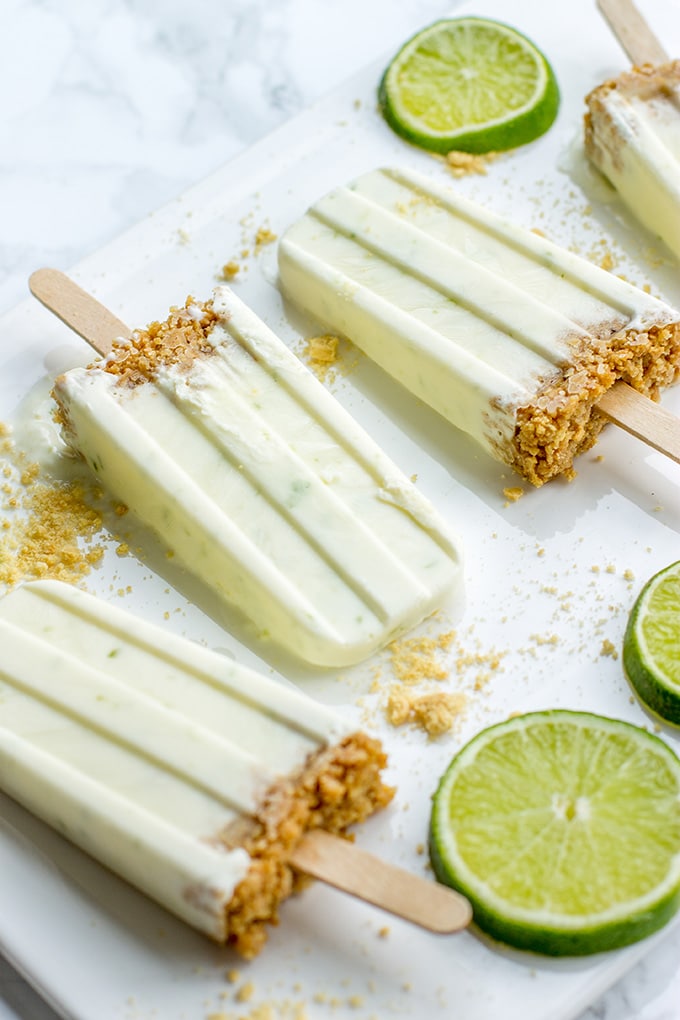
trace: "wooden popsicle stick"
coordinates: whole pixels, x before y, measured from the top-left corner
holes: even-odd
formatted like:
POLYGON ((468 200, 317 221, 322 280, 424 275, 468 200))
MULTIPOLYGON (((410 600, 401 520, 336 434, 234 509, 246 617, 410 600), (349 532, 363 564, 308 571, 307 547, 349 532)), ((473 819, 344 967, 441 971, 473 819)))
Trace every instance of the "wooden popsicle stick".
POLYGON ((596 407, 606 418, 655 449, 680 464, 680 420, 662 407, 623 382, 616 382, 597 402, 596 407))
POLYGON ((62 321, 71 328, 101 355, 106 356, 110 351, 114 341, 129 337, 131 329, 61 271, 49 268, 44 268, 35 271, 29 278, 29 287, 33 295, 62 321))
POLYGON ((454 933, 466 927, 472 919, 472 911, 468 900, 454 890, 390 864, 358 847, 349 841, 321 830, 315 830, 306 834, 295 850, 291 862, 296 869, 410 922, 438 934, 454 933))
POLYGON ((598 7, 624 50, 634 65, 651 64, 662 64, 668 62, 669 57, 664 48, 632 0, 597 0, 598 7))
MULTIPOLYGON (((110 350, 113 340, 130 335, 131 329, 114 316, 94 298, 61 272, 53 269, 40 269, 31 274, 29 286, 35 297, 90 344, 99 353, 105 356, 110 350)), ((596 407, 609 420, 676 462, 680 462, 680 420, 624 383, 618 382, 597 402, 596 407)))

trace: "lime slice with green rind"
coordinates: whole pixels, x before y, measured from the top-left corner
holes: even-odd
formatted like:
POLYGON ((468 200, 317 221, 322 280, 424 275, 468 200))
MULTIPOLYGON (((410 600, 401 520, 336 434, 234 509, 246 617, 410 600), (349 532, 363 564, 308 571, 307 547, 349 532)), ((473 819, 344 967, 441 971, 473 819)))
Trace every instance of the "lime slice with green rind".
POLYGON ((680 761, 664 741, 628 723, 586 713, 557 710, 521 715, 482 731, 456 755, 434 795, 430 831, 430 856, 437 879, 463 893, 472 903, 475 924, 485 933, 512 946, 554 956, 590 954, 631 944, 664 926, 680 906, 680 761))
POLYGON ((624 637, 623 650, 623 665, 631 684, 643 703, 661 718, 680 726, 680 562, 676 562, 654 575, 643 588, 633 606, 624 637))
POLYGON ((379 87, 379 102, 385 119, 398 134, 422 148, 441 153, 457 150, 478 153, 506 150, 532 141, 548 130, 557 115, 559 104, 559 90, 552 68, 540 50, 525 36, 505 24, 478 17, 464 17, 439 21, 413 36, 396 55, 386 70, 379 87))

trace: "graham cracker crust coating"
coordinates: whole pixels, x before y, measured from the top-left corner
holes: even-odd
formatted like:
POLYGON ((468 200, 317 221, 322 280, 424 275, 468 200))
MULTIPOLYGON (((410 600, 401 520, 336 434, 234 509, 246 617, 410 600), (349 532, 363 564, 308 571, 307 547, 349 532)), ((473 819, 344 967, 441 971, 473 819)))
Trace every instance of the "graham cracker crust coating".
POLYGON ((680 321, 650 326, 647 330, 627 329, 618 331, 612 337, 584 344, 575 353, 574 364, 545 383, 534 403, 518 409, 509 463, 532 484, 539 486, 559 475, 574 477, 573 459, 593 446, 607 419, 596 408, 597 400, 616 382, 621 380, 653 400, 658 400, 661 390, 675 381, 680 373, 680 321))

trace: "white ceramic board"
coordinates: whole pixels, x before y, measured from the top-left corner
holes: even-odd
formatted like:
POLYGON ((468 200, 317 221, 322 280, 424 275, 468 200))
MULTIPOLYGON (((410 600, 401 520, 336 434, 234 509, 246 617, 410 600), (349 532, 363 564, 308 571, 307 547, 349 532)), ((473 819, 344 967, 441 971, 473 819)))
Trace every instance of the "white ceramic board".
MULTIPOLYGON (((468 706, 455 732, 438 740, 385 723, 381 704, 392 679, 387 655, 342 674, 305 670, 257 644, 238 620, 215 615, 208 599, 148 543, 144 560, 116 557, 112 540, 103 567, 86 578, 89 590, 246 662, 286 677, 380 733, 387 747, 398 794, 389 810, 363 827, 359 842, 403 866, 422 873, 430 796, 444 767, 465 738, 509 712, 551 707, 583 708, 654 726, 631 697, 617 656, 628 611, 639 587, 655 570, 680 557, 680 468, 611 427, 593 452, 582 458, 573 483, 554 482, 509 504, 502 490, 518 480, 362 358, 343 355, 351 371, 338 373, 329 386, 451 521, 465 549, 465 596, 422 629, 432 636, 454 628, 448 687, 468 694, 468 706)), ((63 1016, 77 1020, 147 1020, 240 1015, 267 1004, 275 1017, 366 1017, 439 1017, 460 1020, 564 1020, 576 1016, 655 942, 591 959, 549 961, 493 947, 471 932, 448 938, 432 937, 318 885, 287 905, 263 955, 248 965, 196 935, 61 839, 9 800, 0 798, 0 949, 63 1016), (238 1005, 233 996, 248 980, 253 997, 238 1005), (232 967, 241 972, 234 985, 225 976, 232 967)), ((279 234, 322 193, 370 168, 391 164, 417 167, 442 180, 449 175, 443 164, 395 139, 376 112, 375 90, 383 66, 377 64, 72 270, 75 277, 130 324, 144 324, 189 294, 207 297, 223 264, 235 256, 245 266, 233 286, 297 352, 315 327, 284 306, 277 289, 275 244, 243 258, 259 226, 279 234)), ((599 262, 609 252, 614 270, 679 304, 678 266, 634 223, 605 184, 585 166, 580 141, 584 94, 623 67, 626 60, 589 0, 562 5, 486 0, 460 9, 508 21, 534 38, 552 61, 563 93, 559 120, 542 140, 498 160, 484 177, 449 178, 453 186, 599 262)), ((49 381, 56 371, 87 357, 84 346, 45 310, 29 299, 0 321, 0 420, 15 422, 17 442, 34 443, 49 431, 49 381)), ((655 0, 643 6, 673 52, 680 52, 680 26, 672 24, 673 0, 655 0)), ((663 402, 680 414, 680 392, 669 392, 663 402)), ((677 735, 663 734, 678 749, 677 735)))

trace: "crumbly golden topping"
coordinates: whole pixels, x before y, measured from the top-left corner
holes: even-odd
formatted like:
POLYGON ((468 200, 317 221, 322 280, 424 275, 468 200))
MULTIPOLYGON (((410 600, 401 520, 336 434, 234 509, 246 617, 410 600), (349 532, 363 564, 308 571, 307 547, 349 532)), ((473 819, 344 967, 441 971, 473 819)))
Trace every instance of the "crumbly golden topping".
POLYGON ((115 343, 110 356, 102 362, 93 365, 117 377, 120 383, 132 386, 154 378, 160 367, 174 365, 185 371, 189 368, 197 356, 207 356, 213 353, 213 347, 207 339, 219 317, 213 309, 212 302, 198 303, 191 297, 187 297, 184 307, 173 307, 167 319, 161 322, 153 321, 145 330, 135 330, 129 340, 115 343))
POLYGON ((592 103, 601 101, 610 92, 615 91, 645 99, 649 99, 659 95, 672 97, 676 95, 680 82, 680 58, 660 65, 645 64, 636 66, 605 82, 594 89, 586 97, 586 104, 590 107, 592 103))
POLYGON ((623 329, 608 337, 591 338, 574 352, 573 365, 546 382, 533 403, 519 409, 516 416, 516 427, 511 451, 499 451, 500 458, 509 462, 526 479, 537 486, 559 475, 574 477, 573 461, 575 457, 593 446, 607 419, 596 408, 597 401, 619 379, 654 400, 658 400, 661 390, 675 381, 680 373, 680 322, 650 326, 647 330, 623 329))
POLYGON ((220 836, 220 841, 230 847, 245 847, 252 860, 248 875, 237 887, 227 910, 228 940, 246 959, 257 955, 266 941, 266 924, 278 924, 278 907, 281 901, 305 886, 310 881, 290 865, 290 859, 302 836, 312 829, 321 828, 328 832, 342 834, 347 828, 386 806, 394 796, 394 790, 382 782, 381 773, 386 764, 386 756, 379 741, 359 732, 312 756, 298 776, 282 781, 267 793, 257 818, 237 823, 220 836))

